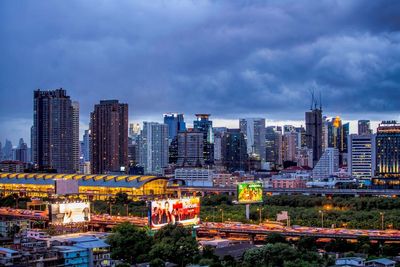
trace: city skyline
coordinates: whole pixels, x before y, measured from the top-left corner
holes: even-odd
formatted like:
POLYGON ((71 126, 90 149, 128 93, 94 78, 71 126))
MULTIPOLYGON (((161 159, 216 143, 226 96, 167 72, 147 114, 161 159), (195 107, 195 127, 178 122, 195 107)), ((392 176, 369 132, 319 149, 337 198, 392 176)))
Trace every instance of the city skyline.
POLYGON ((239 117, 261 117, 267 119, 267 125, 275 125, 287 120, 304 121, 304 113, 310 106, 310 90, 315 89, 317 96, 321 91, 324 114, 331 116, 339 115, 345 120, 369 119, 375 123, 384 120, 399 120, 399 70, 396 64, 400 57, 400 48, 398 35, 399 23, 394 19, 400 3, 393 1, 371 2, 356 1, 342 2, 335 1, 315 2, 237 2, 173 2, 168 5, 162 2, 125 2, 119 3, 105 2, 101 5, 85 4, 79 1, 66 5, 49 2, 23 2, 4 1, 0 3, 1 20, 0 35, 4 41, 0 45, 0 53, 4 62, 1 67, 0 82, 1 95, 0 140, 11 139, 15 145, 19 136, 29 141, 29 128, 24 126, 32 124, 32 91, 38 88, 48 90, 62 87, 81 104, 81 134, 88 128, 89 114, 95 103, 104 99, 116 99, 130 106, 130 122, 147 121, 161 122, 163 113, 171 111, 183 112, 190 122, 194 113, 210 112, 215 126, 234 126, 239 117), (271 124, 268 119, 278 122, 271 124))

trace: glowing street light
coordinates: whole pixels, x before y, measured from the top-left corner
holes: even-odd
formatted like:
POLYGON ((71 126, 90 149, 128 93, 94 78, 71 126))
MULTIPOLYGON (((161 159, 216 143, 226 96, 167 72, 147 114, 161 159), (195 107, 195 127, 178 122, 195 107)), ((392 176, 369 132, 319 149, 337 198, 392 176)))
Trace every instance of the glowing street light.
POLYGON ((384 230, 384 212, 380 212, 381 220, 381 229, 384 230))
POLYGON ((324 212, 321 210, 319 210, 319 212, 321 215, 321 227, 324 228, 324 212))

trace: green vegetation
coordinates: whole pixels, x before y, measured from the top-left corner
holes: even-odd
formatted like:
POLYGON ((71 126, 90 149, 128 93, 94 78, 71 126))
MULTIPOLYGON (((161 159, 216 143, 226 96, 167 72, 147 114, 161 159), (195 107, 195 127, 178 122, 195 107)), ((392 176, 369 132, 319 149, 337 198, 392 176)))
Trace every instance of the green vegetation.
POLYGON ((144 229, 139 228, 128 223, 124 223, 115 227, 112 234, 108 238, 107 242, 111 245, 112 258, 120 260, 130 264, 134 264, 144 262, 150 262, 150 266, 164 266, 164 262, 170 262, 178 264, 180 266, 185 266, 190 263, 198 261, 199 251, 197 241, 192 235, 191 229, 185 228, 179 225, 168 225, 159 230, 152 236, 144 229))
POLYGON ((368 197, 325 197, 294 195, 290 196, 283 195, 279 196, 267 196, 263 204, 251 204, 250 221, 247 221, 245 217, 245 205, 236 205, 232 203, 234 199, 232 196, 224 195, 209 195, 202 199, 201 215, 202 221, 221 221, 223 216, 224 221, 228 220, 233 221, 256 223, 260 221, 260 213, 258 209, 261 208, 261 216, 263 221, 276 219, 276 214, 282 211, 288 211, 290 216, 292 225, 311 226, 321 226, 321 216, 320 209, 324 214, 324 227, 341 227, 365 229, 381 229, 381 213, 384 213, 384 223, 386 228, 400 229, 400 198, 368 197))

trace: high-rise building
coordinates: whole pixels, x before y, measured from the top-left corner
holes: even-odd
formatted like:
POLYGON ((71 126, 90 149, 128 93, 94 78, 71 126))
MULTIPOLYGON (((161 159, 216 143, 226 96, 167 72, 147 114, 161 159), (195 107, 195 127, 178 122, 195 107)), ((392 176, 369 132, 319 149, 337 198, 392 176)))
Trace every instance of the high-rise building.
POLYGON ((362 135, 367 134, 367 135, 372 133, 372 131, 370 127, 370 120, 358 120, 358 135, 362 135))
POLYGON ((339 116, 338 116, 334 118, 329 122, 327 122, 328 130, 328 147, 338 148, 339 152, 339 164, 342 165, 347 165, 347 152, 349 129, 349 123, 342 124, 342 121, 339 116))
POLYGON ((204 135, 202 132, 194 131, 186 130, 188 131, 178 133, 178 154, 177 165, 181 167, 202 167, 205 165, 204 160, 204 138, 203 140, 204 135))
POLYGON ((120 171, 126 168, 128 164, 128 155, 127 151, 128 147, 128 104, 119 103, 118 100, 101 100, 100 103, 95 105, 94 110, 91 114, 90 130, 91 136, 91 144, 90 148, 91 158, 91 173, 96 174, 100 174, 120 171))
POLYGON ((211 114, 195 114, 196 116, 196 120, 194 121, 193 128, 197 131, 203 133, 203 150, 204 163, 207 165, 213 165, 214 163, 214 135, 213 131, 212 122, 209 118, 211 114))
POLYGON ((79 132, 79 103, 76 101, 72 101, 71 105, 72 107, 72 137, 73 157, 73 162, 74 170, 75 172, 79 172, 80 168, 80 153, 79 132))
POLYGON ((296 132, 285 132, 283 136, 283 160, 286 161, 292 161, 292 162, 296 161, 296 153, 297 143, 296 143, 298 135, 296 132))
POLYGON ((90 161, 90 144, 91 140, 90 135, 90 130, 88 129, 84 131, 83 140, 82 148, 82 152, 83 160, 86 162, 90 161))
POLYGON ((71 101, 65 90, 61 89, 55 89, 57 90, 45 91, 38 90, 34 91, 34 112, 32 132, 32 148, 33 162, 36 163, 39 169, 54 169, 61 173, 75 173, 74 158, 74 142, 75 130, 73 121, 74 111, 71 101))
POLYGON ((276 136, 275 138, 276 134, 275 127, 273 126, 269 126, 265 128, 266 135, 265 139, 266 153, 266 162, 273 163, 271 164, 276 164, 277 161, 276 156, 277 158, 276 147, 276 141, 275 143, 276 136))
POLYGON ((138 123, 130 123, 129 126, 129 137, 135 137, 139 135, 140 133, 140 124, 138 123))
POLYGON ((245 138, 243 133, 238 129, 228 129, 222 136, 221 142, 222 154, 222 160, 223 164, 229 172, 240 171, 247 171, 247 164, 248 158, 245 138))
POLYGON ((375 135, 369 134, 368 136, 367 134, 359 135, 351 134, 348 138, 348 146, 349 144, 348 153, 348 169, 349 173, 352 177, 359 178, 364 178, 371 179, 375 172, 375 135))
POLYGON ((11 141, 6 139, 5 144, 3 150, 3 160, 12 160, 13 158, 13 148, 12 143, 11 141))
POLYGON ((314 166, 318 162, 322 154, 322 109, 314 107, 315 108, 305 113, 306 127, 306 139, 307 147, 313 150, 313 156, 314 166))
POLYGON ((18 148, 14 149, 14 156, 13 158, 14 160, 26 163, 29 162, 29 149, 27 145, 21 137, 19 143, 18 148))
POLYGON ((400 124, 395 121, 382 121, 377 129, 376 140, 376 176, 384 178, 400 178, 400 124))
POLYGON ((266 140, 265 125, 265 119, 261 118, 247 118, 245 119, 240 119, 239 123, 240 127, 240 131, 244 134, 246 142, 247 150, 248 155, 255 158, 259 159, 262 163, 266 161, 266 149, 265 144, 266 140))
POLYGON ((295 132, 298 134, 297 139, 297 145, 295 145, 299 148, 306 147, 306 131, 304 127, 302 126, 295 128, 295 132))
POLYGON ((138 145, 139 153, 138 152, 139 157, 138 164, 144 168, 144 174, 162 174, 164 169, 168 164, 168 125, 154 122, 143 122, 143 128, 139 137, 138 145))
POLYGON ((178 133, 186 130, 186 125, 184 119, 184 115, 179 113, 168 113, 164 114, 164 124, 168 124, 168 137, 170 141, 170 142, 176 137, 178 133))
POLYGON ((337 172, 339 167, 339 152, 337 148, 326 148, 324 152, 315 166, 312 172, 313 178, 316 179, 320 179, 327 178, 337 172))

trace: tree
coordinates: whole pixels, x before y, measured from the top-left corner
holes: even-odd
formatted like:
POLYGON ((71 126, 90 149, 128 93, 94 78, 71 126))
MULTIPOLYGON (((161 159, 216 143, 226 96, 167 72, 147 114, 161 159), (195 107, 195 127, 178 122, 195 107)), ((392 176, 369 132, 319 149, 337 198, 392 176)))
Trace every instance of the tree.
POLYGON ((148 253, 151 249, 153 243, 152 238, 148 236, 145 230, 139 228, 129 223, 122 223, 113 228, 113 233, 108 237, 107 242, 111 247, 111 254, 112 258, 116 259, 123 260, 131 264, 145 261, 150 258, 148 258, 148 253))
POLYGON ((287 242, 286 238, 282 235, 278 233, 272 233, 268 235, 266 239, 266 242, 269 243, 273 244, 278 243, 287 243, 287 242))
POLYGON ((152 258, 159 258, 163 260, 175 263, 181 266, 184 266, 188 264, 193 262, 196 257, 199 253, 198 244, 196 240, 192 235, 191 229, 183 227, 182 225, 176 224, 168 224, 156 232, 154 236, 154 240, 155 244, 149 252, 149 256, 152 258))
POLYGON ((307 236, 305 237, 301 237, 298 242, 297 245, 297 247, 300 249, 298 250, 311 251, 316 251, 317 247, 316 238, 314 237, 307 236))

